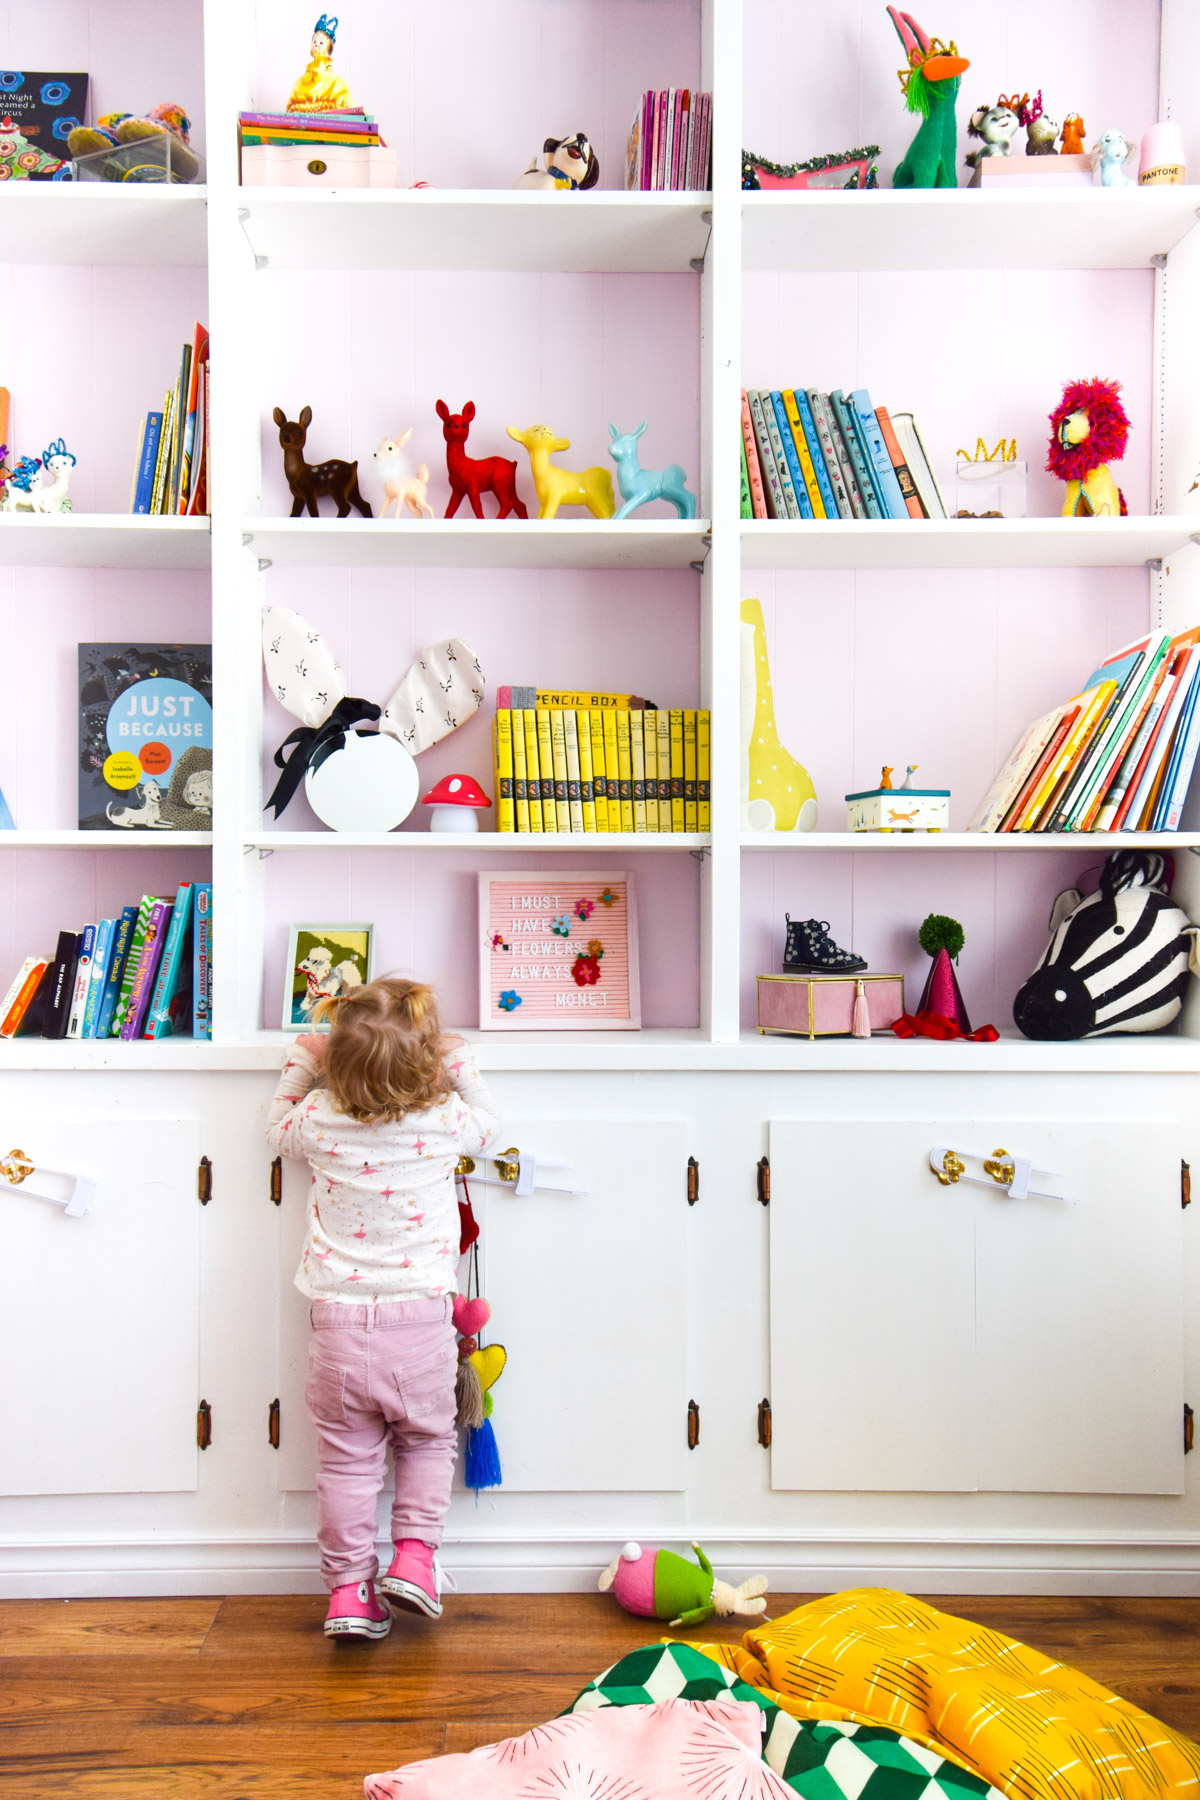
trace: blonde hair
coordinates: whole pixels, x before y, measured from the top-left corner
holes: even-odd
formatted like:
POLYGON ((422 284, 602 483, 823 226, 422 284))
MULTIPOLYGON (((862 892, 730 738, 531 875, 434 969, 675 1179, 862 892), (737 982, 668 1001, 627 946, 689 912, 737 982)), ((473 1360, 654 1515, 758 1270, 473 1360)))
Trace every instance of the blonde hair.
POLYGON ((449 1091, 443 1068, 442 1034, 432 987, 400 978, 382 978, 352 989, 341 998, 327 997, 315 1008, 314 1018, 332 1020, 332 1029, 324 1054, 324 1083, 343 1112, 362 1122, 395 1122, 411 1111, 424 1111, 446 1097, 449 1091))

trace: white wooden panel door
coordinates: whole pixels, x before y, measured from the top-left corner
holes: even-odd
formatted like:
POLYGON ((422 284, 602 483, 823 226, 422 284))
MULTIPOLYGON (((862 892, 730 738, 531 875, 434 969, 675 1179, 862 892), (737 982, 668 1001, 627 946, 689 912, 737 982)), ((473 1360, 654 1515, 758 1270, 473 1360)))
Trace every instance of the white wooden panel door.
POLYGON ((31 1118, 25 1106, 0 1109, 0 1152, 19 1146, 38 1167, 94 1176, 99 1183, 92 1211, 80 1218, 67 1217, 62 1208, 0 1182, 4 1248, 0 1269, 0 1492, 8 1495, 191 1491, 197 1487, 199 1274, 198 1121, 135 1118, 31 1118))
POLYGON ((770 1318, 773 1488, 822 1490, 957 1490, 975 1485, 962 1424, 971 1416, 974 1256, 970 1207, 950 1200, 919 1162, 931 1145, 930 1127, 848 1120, 771 1121, 770 1318))
MULTIPOLYGON (((683 1121, 506 1119, 502 1140, 549 1162, 572 1165, 565 1181, 590 1190, 583 1198, 538 1191, 519 1199, 502 1186, 472 1178, 469 1192, 481 1229, 481 1284, 494 1313, 484 1341, 504 1343, 509 1361, 494 1391, 494 1425, 506 1490, 519 1491, 681 1490, 686 1476, 687 1203, 686 1196, 687 1126, 683 1121)), ((309 1330, 306 1303, 291 1285, 303 1240, 308 1171, 287 1163, 281 1237, 281 1434, 278 1482, 283 1489, 310 1490, 315 1487, 316 1447, 303 1399, 309 1330)))
POLYGON ((1170 1120, 1063 1121, 792 1121, 771 1124, 772 1485, 791 1488, 1177 1493, 1182 1491, 1182 1295, 1178 1133, 1170 1120), (1034 1184, 1073 1196, 1075 1204, 1007 1196, 962 1183, 942 1188, 929 1169, 929 1151, 937 1143, 988 1155, 999 1146, 1058 1172, 1057 1181, 1034 1184))

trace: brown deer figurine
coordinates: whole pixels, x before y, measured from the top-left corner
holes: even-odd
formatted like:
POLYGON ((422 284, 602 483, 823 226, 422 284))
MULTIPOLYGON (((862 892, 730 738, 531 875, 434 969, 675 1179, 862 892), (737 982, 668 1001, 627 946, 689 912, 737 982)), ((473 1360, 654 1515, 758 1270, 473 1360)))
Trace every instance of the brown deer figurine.
POLYGON ((513 514, 525 520, 527 512, 516 491, 516 462, 499 457, 476 459, 467 455, 464 447, 475 412, 474 402, 467 401, 460 414, 451 414, 443 400, 436 402, 437 413, 443 424, 443 433, 447 447, 447 466, 451 492, 445 515, 446 519, 454 516, 464 496, 468 496, 476 518, 484 518, 481 500, 482 491, 493 491, 498 503, 498 519, 513 514))
POLYGON ((299 517, 306 506, 311 517, 319 517, 317 499, 328 494, 337 503, 337 517, 343 518, 349 515, 352 503, 365 519, 373 516, 371 507, 362 496, 358 484, 358 463, 336 459, 309 465, 304 456, 307 431, 312 419, 312 408, 306 405, 301 411, 296 422, 289 422, 280 407, 274 408, 273 419, 279 430, 279 441, 284 453, 285 476, 294 499, 290 517, 299 517))

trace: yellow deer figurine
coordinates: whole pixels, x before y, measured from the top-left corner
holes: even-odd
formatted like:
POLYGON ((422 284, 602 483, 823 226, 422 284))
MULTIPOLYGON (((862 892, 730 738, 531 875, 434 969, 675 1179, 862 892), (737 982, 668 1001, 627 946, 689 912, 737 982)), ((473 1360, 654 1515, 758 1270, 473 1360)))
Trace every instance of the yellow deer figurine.
POLYGON ((508 436, 528 449, 533 479, 539 503, 539 519, 555 518, 560 505, 583 505, 597 518, 611 518, 615 511, 611 471, 595 465, 578 474, 554 467, 549 460, 550 454, 570 449, 570 439, 556 437, 549 426, 537 423, 523 431, 511 426, 507 428, 508 436))
POLYGON ((753 831, 815 831, 818 812, 815 788, 807 770, 781 744, 776 727, 764 622, 760 601, 751 598, 741 602, 741 796, 743 829, 753 831))

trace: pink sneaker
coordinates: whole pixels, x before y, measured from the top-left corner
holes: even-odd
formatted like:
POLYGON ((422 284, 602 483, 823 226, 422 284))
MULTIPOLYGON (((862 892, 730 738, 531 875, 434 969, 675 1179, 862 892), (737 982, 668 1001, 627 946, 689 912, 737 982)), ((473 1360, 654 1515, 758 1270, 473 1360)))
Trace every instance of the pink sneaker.
POLYGON ((380 1588, 388 1604, 395 1610, 418 1612, 430 1618, 439 1618, 443 1611, 440 1596, 443 1585, 455 1586, 453 1579, 445 1574, 432 1547, 420 1540, 406 1539, 395 1542, 395 1554, 386 1574, 380 1582, 380 1588))
POLYGON ((358 1637, 376 1640, 386 1637, 391 1629, 392 1619, 387 1607, 381 1604, 369 1581, 339 1586, 332 1590, 324 1630, 325 1637, 358 1637))

